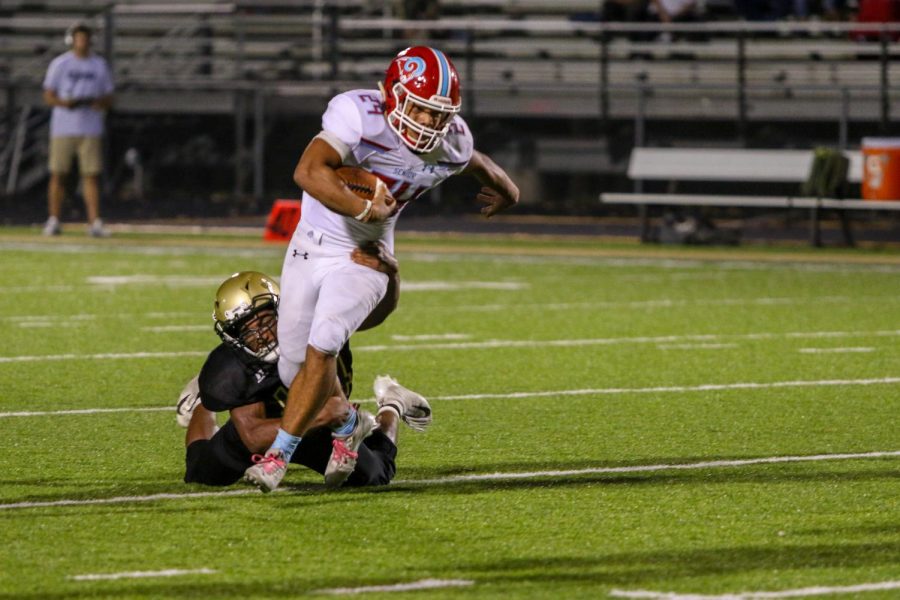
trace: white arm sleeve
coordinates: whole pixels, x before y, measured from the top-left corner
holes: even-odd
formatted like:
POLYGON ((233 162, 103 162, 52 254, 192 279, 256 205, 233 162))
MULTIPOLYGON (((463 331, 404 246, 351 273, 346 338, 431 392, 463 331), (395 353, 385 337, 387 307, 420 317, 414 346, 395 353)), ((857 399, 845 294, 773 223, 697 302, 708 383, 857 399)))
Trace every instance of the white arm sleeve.
POLYGON ((315 138, 323 140, 331 146, 340 155, 342 162, 345 162, 347 157, 351 152, 351 148, 340 140, 336 135, 324 130, 315 136, 315 138))

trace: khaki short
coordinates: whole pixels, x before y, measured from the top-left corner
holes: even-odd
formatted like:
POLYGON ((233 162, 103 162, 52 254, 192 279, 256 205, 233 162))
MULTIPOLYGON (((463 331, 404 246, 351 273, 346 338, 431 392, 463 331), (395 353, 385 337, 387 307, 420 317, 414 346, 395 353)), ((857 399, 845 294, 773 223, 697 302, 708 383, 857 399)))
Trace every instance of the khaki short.
POLYGON ((70 171, 74 157, 78 155, 79 170, 82 175, 98 175, 102 172, 101 137, 68 137, 51 137, 48 166, 51 173, 58 174, 65 174, 70 171))

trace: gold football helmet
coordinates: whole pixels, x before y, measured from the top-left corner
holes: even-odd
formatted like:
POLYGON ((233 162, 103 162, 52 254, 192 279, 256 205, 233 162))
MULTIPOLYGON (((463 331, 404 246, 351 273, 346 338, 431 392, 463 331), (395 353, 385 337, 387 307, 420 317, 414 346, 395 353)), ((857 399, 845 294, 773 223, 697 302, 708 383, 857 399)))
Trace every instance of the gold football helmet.
POLYGON ((232 275, 221 284, 216 294, 213 315, 216 332, 223 342, 232 347, 248 353, 256 359, 271 363, 278 359, 278 344, 276 332, 277 315, 280 293, 280 288, 273 279, 262 273, 254 271, 243 271, 232 275))

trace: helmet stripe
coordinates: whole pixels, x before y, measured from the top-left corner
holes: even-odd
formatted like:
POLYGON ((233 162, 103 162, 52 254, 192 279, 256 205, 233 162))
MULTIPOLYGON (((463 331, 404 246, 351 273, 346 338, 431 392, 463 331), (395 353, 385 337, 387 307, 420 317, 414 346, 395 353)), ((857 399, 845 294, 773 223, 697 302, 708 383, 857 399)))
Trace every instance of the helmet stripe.
POLYGON ((450 89, 450 78, 449 63, 445 55, 439 50, 433 48, 431 49, 436 57, 440 66, 440 78, 439 95, 441 96, 448 97, 450 89))

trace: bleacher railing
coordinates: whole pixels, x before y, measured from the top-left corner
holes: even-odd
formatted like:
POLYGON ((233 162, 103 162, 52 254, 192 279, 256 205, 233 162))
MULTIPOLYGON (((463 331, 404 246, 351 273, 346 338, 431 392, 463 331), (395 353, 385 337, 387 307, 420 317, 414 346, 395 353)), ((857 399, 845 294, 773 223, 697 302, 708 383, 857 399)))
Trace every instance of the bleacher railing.
MULTIPOLYGON (((601 121, 635 119, 635 145, 643 144, 645 120, 656 118, 732 120, 740 132, 754 119, 833 120, 839 124, 840 145, 846 147, 848 124, 854 121, 877 123, 884 132, 900 108, 896 74, 900 23, 812 22, 722 22, 669 24, 580 22, 559 19, 449 18, 433 21, 349 17, 337 3, 316 1, 297 13, 262 14, 251 12, 252 3, 114 4, 87 17, 97 29, 97 46, 114 68, 119 94, 117 110, 144 110, 136 100, 149 91, 159 93, 159 109, 174 113, 217 110, 234 114, 237 144, 236 192, 244 186, 245 170, 254 172, 254 195, 261 195, 262 139, 247 140, 245 121, 253 119, 258 137, 271 100, 299 95, 311 101, 282 103, 279 109, 319 114, 330 96, 344 89, 373 86, 394 54, 408 45, 424 43, 445 48, 461 73, 466 116, 528 118, 559 117, 595 118, 601 121), (216 107, 184 99, 188 92, 207 92, 229 98, 216 107)), ((19 107, 29 103, 39 106, 40 84, 50 58, 64 50, 61 33, 71 22, 70 17, 14 17, 0 17, 0 77, 0 116, 6 115, 5 131, 9 131, 19 107)))

